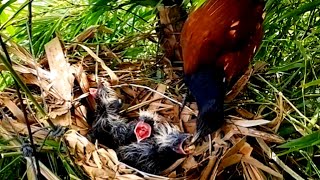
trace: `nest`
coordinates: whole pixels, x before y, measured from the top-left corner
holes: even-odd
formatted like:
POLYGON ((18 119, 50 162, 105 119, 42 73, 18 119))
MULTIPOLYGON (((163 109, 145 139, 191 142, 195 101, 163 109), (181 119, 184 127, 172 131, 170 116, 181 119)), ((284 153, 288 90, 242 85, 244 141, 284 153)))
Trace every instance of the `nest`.
MULTIPOLYGON (((97 87, 98 82, 108 82, 124 102, 125 106, 121 112, 126 118, 133 119, 137 117, 140 109, 147 109, 158 113, 162 120, 165 120, 180 127, 181 131, 193 133, 195 129, 197 111, 196 102, 188 102, 179 115, 183 97, 186 91, 182 79, 182 67, 171 67, 164 61, 149 60, 129 63, 117 61, 117 56, 104 46, 97 56, 95 47, 74 44, 64 47, 56 37, 45 46, 47 56, 41 60, 39 64, 34 62, 27 51, 12 42, 8 45, 8 49, 13 56, 23 62, 11 65, 33 92, 36 101, 48 110, 48 117, 37 113, 36 106, 25 98, 24 102, 27 106, 28 116, 32 123, 32 129, 36 144, 41 144, 50 134, 47 119, 51 120, 54 124, 69 128, 60 136, 52 136, 55 141, 63 143, 68 149, 64 153, 69 156, 72 161, 92 179, 212 179, 220 177, 242 176, 247 179, 265 179, 269 177, 283 178, 279 167, 287 168, 278 157, 274 155, 269 146, 285 141, 276 134, 277 130, 282 120, 282 110, 275 108, 276 117, 270 120, 262 119, 261 113, 253 114, 244 108, 236 107, 243 101, 234 99, 242 90, 251 75, 260 68, 251 69, 238 81, 226 98, 229 109, 233 109, 227 117, 225 125, 212 135, 211 144, 209 140, 197 145, 194 153, 177 161, 160 175, 149 174, 119 162, 115 151, 101 145, 97 142, 92 143, 86 137, 92 120, 87 119, 87 112, 94 111, 95 101, 88 94, 90 87, 97 87), (275 160, 268 163, 267 159, 275 160)), ((19 102, 14 89, 8 89, 1 94, 1 104, 7 107, 3 115, 3 120, 0 127, 1 135, 6 139, 28 134, 22 110, 15 104, 19 102)), ((52 173, 40 163, 41 173, 49 179, 52 173)), ((279 95, 278 107, 282 107, 283 103, 279 95)), ((14 145, 21 146, 21 142, 11 141, 14 145)))

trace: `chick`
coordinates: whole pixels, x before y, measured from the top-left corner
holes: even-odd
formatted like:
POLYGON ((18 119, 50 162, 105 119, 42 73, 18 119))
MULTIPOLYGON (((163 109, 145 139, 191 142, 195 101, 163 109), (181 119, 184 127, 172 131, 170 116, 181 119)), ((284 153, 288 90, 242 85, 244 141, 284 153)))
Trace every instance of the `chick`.
POLYGON ((97 105, 95 115, 95 119, 92 126, 91 135, 93 139, 97 139, 100 143, 115 150, 120 161, 148 173, 159 174, 171 165, 177 160, 188 154, 184 149, 184 146, 189 143, 190 135, 179 131, 178 127, 172 125, 167 122, 160 122, 156 113, 154 113, 147 111, 140 111, 138 120, 129 122, 127 119, 119 115, 119 111, 121 107, 121 101, 117 98, 115 93, 110 87, 101 86, 96 90, 90 90, 91 94, 95 97, 97 105))
POLYGON ((101 144, 105 145, 110 148, 116 149, 120 146, 128 144, 132 142, 138 141, 139 142, 151 136, 153 123, 150 119, 154 119, 155 115, 151 113, 144 111, 140 111, 140 116, 138 121, 134 121, 128 122, 128 120, 120 115, 119 112, 122 105, 121 101, 116 95, 116 94, 112 88, 101 85, 96 89, 90 88, 90 93, 96 100, 96 109, 90 135, 93 140, 97 139, 101 144))
POLYGON ((105 145, 111 148, 118 148, 120 145, 129 144, 127 136, 128 129, 127 120, 119 115, 119 111, 122 105, 121 100, 116 97, 115 92, 111 89, 107 87, 101 86, 96 90, 95 94, 91 92, 95 91, 90 91, 96 99, 96 104, 95 119, 93 123, 90 136, 91 135, 92 139, 97 139, 100 143, 105 145))
POLYGON ((177 160, 189 154, 189 152, 185 152, 184 146, 188 144, 191 136, 188 134, 180 132, 176 127, 166 122, 164 123, 158 123, 156 122, 154 126, 154 135, 151 137, 140 142, 135 142, 128 145, 122 146, 117 150, 117 154, 120 161, 138 169, 145 172, 155 174, 159 174, 171 165, 177 160))

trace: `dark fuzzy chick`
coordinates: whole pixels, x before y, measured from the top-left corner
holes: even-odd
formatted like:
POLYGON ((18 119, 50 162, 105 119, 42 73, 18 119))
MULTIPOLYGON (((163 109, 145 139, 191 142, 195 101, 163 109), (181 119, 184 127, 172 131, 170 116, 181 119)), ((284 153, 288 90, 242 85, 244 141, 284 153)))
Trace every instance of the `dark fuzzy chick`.
POLYGON ((96 112, 95 110, 94 120, 90 134, 92 140, 98 140, 98 142, 110 148, 116 149, 120 146, 126 145, 132 142, 140 141, 149 137, 152 133, 153 120, 156 119, 156 114, 145 111, 140 111, 139 116, 139 120, 128 122, 128 120, 120 115, 119 112, 122 105, 120 99, 116 95, 115 91, 109 87, 101 85, 96 90, 92 90, 91 95, 95 97, 96 101, 96 112), (142 133, 143 129, 146 132, 142 133))
POLYGON ((184 142, 191 136, 185 133, 181 133, 176 127, 169 124, 170 123, 155 123, 154 129, 154 136, 140 142, 140 143, 136 142, 125 146, 121 146, 117 151, 118 156, 120 161, 131 166, 148 173, 156 174, 160 174, 164 170, 174 163, 177 159, 184 157, 186 154, 183 149, 184 142))
POLYGON ((138 120, 130 122, 118 114, 121 107, 121 102, 117 97, 114 91, 108 87, 100 86, 95 93, 96 103, 97 104, 95 118, 91 132, 91 137, 98 140, 98 142, 116 151, 120 161, 125 163, 138 169, 149 173, 158 174, 172 164, 178 159, 186 155, 183 149, 183 145, 190 136, 189 134, 181 133, 177 127, 165 122, 159 122, 157 114, 147 111, 140 111, 138 120), (146 128, 147 135, 139 135, 145 126, 145 125, 151 129, 146 128))
POLYGON ((93 123, 90 135, 91 135, 92 139, 97 139, 99 143, 100 143, 109 147, 115 149, 122 145, 130 143, 132 136, 128 136, 129 128, 127 120, 119 115, 119 111, 121 107, 121 101, 116 96, 115 92, 109 87, 105 87, 101 85, 97 90, 96 95, 96 105, 95 120, 93 123))

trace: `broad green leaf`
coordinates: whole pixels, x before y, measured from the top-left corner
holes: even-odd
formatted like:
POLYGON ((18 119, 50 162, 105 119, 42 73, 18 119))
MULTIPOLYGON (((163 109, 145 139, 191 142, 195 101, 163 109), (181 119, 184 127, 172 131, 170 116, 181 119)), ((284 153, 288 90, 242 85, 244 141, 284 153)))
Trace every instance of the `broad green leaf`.
POLYGON ((320 131, 316 131, 311 134, 305 136, 294 140, 292 140, 286 143, 279 146, 277 147, 280 148, 296 148, 294 149, 300 148, 298 149, 305 148, 311 146, 320 144, 320 131))
POLYGON ((284 65, 284 66, 273 68, 269 71, 268 70, 267 74, 271 74, 279 72, 285 72, 290 70, 299 68, 304 67, 304 63, 298 63, 294 62, 296 63, 288 64, 284 65))
POLYGON ((303 85, 302 86, 302 87, 307 88, 312 86, 316 86, 320 85, 320 79, 318 79, 307 83, 303 85))

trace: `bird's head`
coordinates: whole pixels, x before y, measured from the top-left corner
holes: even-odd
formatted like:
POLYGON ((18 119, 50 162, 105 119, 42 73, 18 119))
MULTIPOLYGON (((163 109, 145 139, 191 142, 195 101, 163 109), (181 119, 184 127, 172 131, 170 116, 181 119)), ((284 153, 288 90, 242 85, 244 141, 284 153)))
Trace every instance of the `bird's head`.
POLYGON ((208 101, 208 103, 201 108, 198 116, 196 132, 191 141, 191 145, 195 142, 200 138, 212 133, 222 126, 222 125, 224 121, 224 116, 223 101, 217 99, 213 99, 213 100, 208 101))
POLYGON ((97 105, 97 110, 101 109, 103 110, 107 110, 110 112, 116 112, 121 108, 122 104, 122 103, 121 99, 118 98, 114 90, 101 84, 98 88, 89 88, 89 94, 93 97, 95 98, 97 105))
POLYGON ((158 121, 158 118, 156 114, 149 111, 140 111, 139 114, 139 118, 138 122, 135 127, 134 131, 137 141, 137 142, 141 142, 141 141, 150 137, 152 133, 153 129, 154 128, 152 128, 155 122, 158 121))
POLYGON ((191 134, 183 133, 179 131, 178 127, 177 127, 166 122, 162 123, 160 123, 155 126, 156 130, 156 135, 155 133, 156 144, 157 144, 159 148, 159 152, 165 151, 165 152, 169 153, 169 152, 178 154, 183 155, 191 154, 193 151, 194 147, 189 147, 191 136, 191 134))
POLYGON ((191 154, 192 150, 189 145, 190 143, 191 135, 189 134, 183 133, 179 133, 181 134, 172 134, 171 137, 173 141, 172 140, 172 145, 170 146, 171 150, 175 152, 176 153, 184 155, 191 154))

